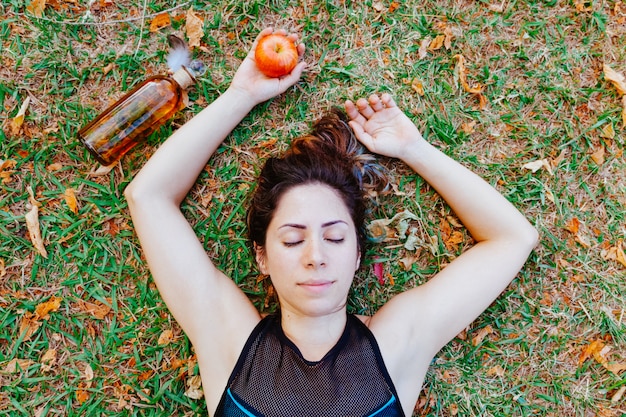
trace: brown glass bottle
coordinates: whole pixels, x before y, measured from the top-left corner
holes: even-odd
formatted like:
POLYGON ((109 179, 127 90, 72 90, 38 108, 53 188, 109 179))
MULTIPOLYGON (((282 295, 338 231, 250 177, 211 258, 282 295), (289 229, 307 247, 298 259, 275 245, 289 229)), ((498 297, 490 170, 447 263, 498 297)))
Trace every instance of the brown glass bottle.
POLYGON ((152 76, 138 85, 78 132, 79 139, 102 165, 110 165, 118 160, 133 147, 146 138, 169 119, 172 115, 184 106, 183 91, 196 80, 184 66, 171 76, 152 76))

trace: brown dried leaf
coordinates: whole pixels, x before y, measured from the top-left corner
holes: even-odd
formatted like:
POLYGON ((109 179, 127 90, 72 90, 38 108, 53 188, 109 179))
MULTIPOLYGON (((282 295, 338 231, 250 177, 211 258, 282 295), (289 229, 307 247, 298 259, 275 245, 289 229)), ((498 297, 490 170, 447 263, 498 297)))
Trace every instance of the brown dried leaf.
POLYGON ((0 180, 4 183, 10 183, 12 180, 12 175, 15 171, 13 169, 16 165, 16 161, 11 159, 7 160, 0 160, 0 180))
POLYGON ((41 370, 44 372, 48 372, 52 370, 52 366, 56 363, 57 352, 56 349, 50 348, 45 353, 42 357, 40 361, 41 365, 41 370))
POLYGON ((35 309, 35 316, 37 320, 47 319, 49 317, 49 313, 57 311, 59 309, 62 299, 61 297, 52 296, 48 301, 38 304, 35 309))
POLYGON ((605 345, 602 340, 596 339, 588 344, 583 350, 579 358, 578 366, 581 366, 585 361, 591 357, 596 355, 603 349, 605 345))
POLYGON ((614 139, 615 135, 615 131, 612 123, 607 123, 602 130, 602 132, 599 136, 609 139, 614 139))
MULTIPOLYGON (((95 303, 87 302, 82 300, 78 300, 76 304, 81 311, 90 315, 96 319, 101 320, 105 318, 111 311, 111 307, 98 301, 95 303)), ((111 299, 106 300, 110 303, 111 299)))
POLYGON ((186 18, 186 22, 185 31, 187 36, 189 40, 188 45, 191 48, 195 47, 200 46, 200 41, 204 35, 203 26, 203 21, 198 15, 194 13, 193 8, 190 8, 187 12, 186 18))
POLYGON ((446 35, 442 34, 436 36, 434 40, 429 44, 428 49, 429 51, 433 51, 441 49, 444 45, 445 39, 446 39, 446 35))
POLYGON ((5 365, 3 372, 9 374, 11 374, 28 369, 34 362, 29 359, 22 359, 14 358, 5 365))
POLYGON ((605 149, 604 146, 600 145, 600 146, 596 151, 591 154, 591 159, 599 166, 603 164, 605 160, 604 157, 605 153, 605 149))
POLYGON ((419 79, 415 78, 414 78, 411 83, 411 88, 420 96, 424 96, 425 92, 424 91, 423 84, 419 79))
POLYGON ((418 52, 418 59, 423 59, 427 56, 428 52, 428 45, 429 47, 431 41, 430 37, 427 37, 421 41, 420 46, 418 52))
POLYGON ((603 70, 605 78, 613 84, 617 91, 620 96, 626 95, 626 78, 621 74, 614 70, 607 64, 603 64, 603 70))
POLYGON ((479 100, 479 106, 481 110, 485 108, 487 103, 486 95, 482 94, 484 88, 479 84, 473 85, 475 86, 470 86, 467 80, 467 77, 465 65, 465 59, 463 55, 458 54, 454 56, 457 60, 457 64, 455 70, 464 91, 475 95, 479 100))
POLYGON ((478 331, 476 336, 472 338, 472 345, 475 346, 479 345, 484 339, 487 336, 492 333, 493 333, 493 328, 489 325, 488 325, 483 328, 482 328, 478 331))
POLYGON ((522 165, 522 168, 531 170, 533 173, 537 171, 542 168, 545 168, 551 174, 552 172, 550 164, 548 160, 546 159, 540 159, 542 160, 538 160, 526 163, 527 164, 522 165))
POLYGON ((41 235, 40 226, 38 215, 38 206, 35 204, 33 204, 31 209, 25 216, 26 223, 29 234, 29 237, 32 243, 35 248, 44 258, 48 257, 41 235))
POLYGON ((185 396, 194 399, 198 400, 203 398, 203 392, 201 384, 201 378, 199 375, 195 375, 187 380, 187 389, 185 392, 185 396))
POLYGON ((78 207, 77 200, 75 194, 75 192, 73 188, 66 188, 65 192, 64 193, 64 199, 66 203, 70 209, 74 214, 78 214, 78 207))
POLYGON ((161 29, 163 28, 171 25, 171 20, 169 15, 166 11, 155 16, 153 20, 151 21, 149 29, 150 32, 156 32, 161 29))
POLYGON ((460 127, 463 132, 469 135, 470 134, 474 132, 474 129, 477 123, 477 122, 473 120, 471 121, 462 123, 460 127))
POLYGON ((575 235, 578 234, 580 228, 581 222, 575 217, 574 217, 566 224, 565 229, 575 235))
POLYGON ((618 262, 626 268, 626 255, 622 246, 623 242, 620 238, 617 242, 615 246, 611 247, 607 250, 603 250, 601 253, 602 258, 606 260, 613 260, 618 262))
POLYGON ((23 341, 28 341, 32 336, 39 328, 41 326, 41 322, 37 320, 35 314, 31 313, 25 313, 20 322, 19 333, 20 336, 23 335, 23 341))
POLYGON ((451 50, 451 43, 455 36, 451 28, 447 26, 445 27, 444 34, 445 38, 444 41, 444 45, 447 50, 451 50))
POLYGON ((26 10, 35 16, 39 18, 41 18, 44 10, 46 6, 46 0, 33 0, 26 8, 26 10))
POLYGON ((25 115, 29 105, 30 101, 30 97, 27 97, 25 101, 22 104, 17 114, 9 123, 9 131, 12 136, 15 136, 19 134, 21 129, 24 122, 25 115))
POLYGON ((164 330, 161 334, 158 339, 158 344, 159 346, 163 346, 167 345, 172 341, 174 336, 172 330, 164 330))

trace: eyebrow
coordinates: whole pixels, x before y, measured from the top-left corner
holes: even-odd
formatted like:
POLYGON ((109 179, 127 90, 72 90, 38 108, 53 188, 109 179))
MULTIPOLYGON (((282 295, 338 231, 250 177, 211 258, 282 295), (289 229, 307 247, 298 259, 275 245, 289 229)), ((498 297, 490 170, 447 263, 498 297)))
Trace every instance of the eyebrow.
MULTIPOLYGON (((279 230, 283 228, 289 227, 299 229, 306 229, 306 225, 292 223, 288 223, 283 225, 278 228, 279 230)), ((334 220, 324 223, 323 223, 321 227, 324 228, 332 226, 339 223, 347 224, 345 221, 341 220, 334 220)))

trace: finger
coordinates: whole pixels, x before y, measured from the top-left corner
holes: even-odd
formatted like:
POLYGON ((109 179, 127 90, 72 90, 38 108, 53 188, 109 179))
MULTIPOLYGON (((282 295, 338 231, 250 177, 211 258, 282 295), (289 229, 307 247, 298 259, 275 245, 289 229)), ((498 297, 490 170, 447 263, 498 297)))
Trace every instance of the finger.
POLYGON ((362 125, 366 122, 366 120, 359 112, 355 104, 350 100, 346 100, 345 104, 344 105, 346 112, 350 119, 362 125))
POLYGON ((382 110, 384 109, 384 105, 378 95, 374 94, 373 94, 368 98, 369 103, 373 110, 377 112, 382 110))
POLYGON ((290 73, 280 78, 280 83, 282 92, 286 91, 286 89, 297 83, 306 67, 307 67, 307 62, 299 62, 290 73))
POLYGON ((348 122, 351 128, 353 129, 355 136, 364 146, 370 150, 373 143, 373 139, 364 129, 362 125, 353 120, 353 121, 348 122))
POLYGON ((299 43, 297 46, 297 48, 298 54, 300 58, 304 55, 306 48, 304 44, 303 43, 299 43))
POLYGON ((258 43, 260 39, 273 33, 273 31, 274 31, 272 27, 266 27, 258 34, 253 43, 249 51, 248 56, 248 57, 252 57, 254 56, 254 52, 258 43))
POLYGON ((360 113, 367 119, 371 118, 373 116, 374 112, 374 111, 370 106, 367 100, 361 98, 357 101, 356 105, 360 113))
POLYGON ((390 94, 386 93, 385 93, 381 96, 381 100, 385 106, 389 108, 391 107, 395 107, 397 106, 390 94))

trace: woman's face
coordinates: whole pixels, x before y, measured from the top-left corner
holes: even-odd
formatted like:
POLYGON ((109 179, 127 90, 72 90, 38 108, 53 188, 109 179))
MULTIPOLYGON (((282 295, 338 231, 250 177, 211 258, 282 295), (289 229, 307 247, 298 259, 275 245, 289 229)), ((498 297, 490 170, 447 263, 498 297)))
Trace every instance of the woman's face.
POLYGON ((265 247, 257 251, 257 260, 262 273, 270 275, 273 284, 280 301, 283 314, 291 312, 308 316, 318 316, 334 312, 345 308, 348 292, 360 260, 355 226, 345 205, 335 190, 323 184, 309 184, 292 188, 281 197, 273 218, 268 227, 265 247))

